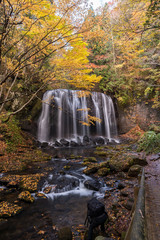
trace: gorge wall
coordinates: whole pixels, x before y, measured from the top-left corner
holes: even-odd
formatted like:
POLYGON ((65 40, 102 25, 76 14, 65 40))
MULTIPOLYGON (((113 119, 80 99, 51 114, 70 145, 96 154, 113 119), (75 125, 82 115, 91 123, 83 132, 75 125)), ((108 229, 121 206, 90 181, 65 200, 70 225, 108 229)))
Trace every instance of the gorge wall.
POLYGON ((125 107, 123 108, 119 106, 118 106, 116 111, 117 113, 117 118, 118 132, 119 134, 123 134, 127 132, 138 124, 142 130, 147 131, 149 126, 152 124, 156 124, 156 125, 160 124, 160 109, 155 108, 154 109, 152 104, 153 103, 145 104, 145 102, 139 102, 134 105, 125 107))

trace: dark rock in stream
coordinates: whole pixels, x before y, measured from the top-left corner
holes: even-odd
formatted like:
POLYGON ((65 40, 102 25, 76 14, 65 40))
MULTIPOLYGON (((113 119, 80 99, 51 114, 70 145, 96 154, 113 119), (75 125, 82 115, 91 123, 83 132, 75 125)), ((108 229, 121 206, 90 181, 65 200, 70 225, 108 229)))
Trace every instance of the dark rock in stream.
POLYGON ((120 181, 117 188, 120 189, 121 189, 125 188, 125 184, 121 182, 120 181))
POLYGON ((88 180, 84 182, 84 186, 88 189, 92 190, 99 191, 100 187, 101 187, 101 183, 99 181, 93 180, 88 180))
POLYGON ((48 147, 48 142, 42 142, 41 144, 41 148, 45 148, 48 147))
POLYGON ((65 139, 61 139, 60 142, 62 145, 66 147, 69 146, 69 141, 68 141, 65 139))
POLYGON ((62 144, 56 140, 55 142, 55 146, 58 147, 62 147, 62 144))
POLYGON ((88 145, 90 141, 89 137, 86 135, 83 137, 83 144, 88 145))
POLYGON ((96 137, 95 140, 96 143, 100 145, 103 145, 105 143, 104 138, 100 137, 96 137))
POLYGON ((76 147, 80 145, 76 142, 74 141, 71 141, 70 144, 71 147, 76 147))

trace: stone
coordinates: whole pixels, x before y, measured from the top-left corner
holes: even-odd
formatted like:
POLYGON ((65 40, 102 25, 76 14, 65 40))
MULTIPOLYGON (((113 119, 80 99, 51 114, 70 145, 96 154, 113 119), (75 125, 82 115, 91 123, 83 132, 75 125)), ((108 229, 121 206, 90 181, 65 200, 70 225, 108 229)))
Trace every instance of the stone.
POLYGON ((147 158, 142 156, 136 155, 138 156, 134 155, 136 156, 131 155, 132 161, 131 159, 132 165, 137 165, 144 166, 148 164, 146 159, 147 158))
POLYGON ((128 200, 127 202, 122 205, 128 210, 131 210, 133 206, 134 202, 133 204, 133 201, 128 200))
POLYGON ((98 167, 94 165, 90 165, 92 166, 86 168, 86 169, 83 170, 83 173, 87 175, 92 174, 97 172, 98 168, 98 167))
POLYGON ((55 146, 58 147, 62 147, 62 144, 56 140, 55 142, 55 146))
POLYGON ((99 190, 101 186, 100 182, 96 180, 88 180, 84 182, 84 186, 88 189, 92 190, 99 191, 99 190))
POLYGON ((119 186, 116 188, 121 189, 125 188, 125 184, 121 182, 119 182, 118 185, 119 186))
POLYGON ((128 192, 127 192, 124 190, 123 189, 120 193, 121 196, 126 197, 128 196, 128 192))
POLYGON ((61 139, 60 142, 62 145, 66 147, 69 146, 69 141, 68 141, 65 139, 61 139))
POLYGON ((105 142, 104 138, 100 137, 96 137, 95 140, 96 143, 100 145, 106 144, 105 143, 105 142))
POLYGON ((71 141, 70 144, 71 147, 78 147, 79 145, 77 142, 73 141, 71 141))
POLYGON ((62 227, 64 228, 60 228, 58 232, 58 240, 72 240, 72 232, 70 227, 62 227))
POLYGON ((26 202, 32 203, 36 200, 34 198, 29 191, 25 191, 21 192, 18 196, 18 199, 26 202))
POLYGON ((90 141, 89 137, 86 135, 83 137, 83 144, 87 144, 88 145, 90 141))
POLYGON ((118 178, 126 178, 126 174, 123 172, 119 172, 117 175, 118 178))
POLYGON ((141 171, 142 170, 142 166, 138 165, 135 165, 131 166, 128 172, 128 176, 133 177, 137 177, 141 171))
POLYGON ((48 142, 42 142, 41 144, 41 148, 45 148, 48 147, 48 142))
POLYGON ((94 157, 86 157, 88 158, 84 158, 83 161, 84 162, 97 162, 97 159, 94 157))
POLYGON ((100 168, 98 171, 98 175, 100 176, 104 176, 108 175, 108 174, 110 171, 110 169, 105 167, 104 168, 100 168))

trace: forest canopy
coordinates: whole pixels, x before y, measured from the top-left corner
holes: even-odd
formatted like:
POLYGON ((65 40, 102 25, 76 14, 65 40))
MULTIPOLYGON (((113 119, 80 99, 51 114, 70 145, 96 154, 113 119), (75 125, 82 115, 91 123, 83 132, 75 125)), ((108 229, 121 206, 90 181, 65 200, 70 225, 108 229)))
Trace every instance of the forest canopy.
POLYGON ((54 88, 63 88, 95 90, 102 91, 117 98, 120 103, 124 104, 142 97, 147 101, 152 101, 155 107, 159 107, 160 73, 160 31, 160 5, 159 1, 141 0, 136 1, 130 0, 116 1, 111 1, 96 10, 89 6, 86 0, 57 0, 53 1, 45 0, 2 0, 0 3, 0 112, 8 111, 12 114, 16 114, 31 102, 42 91, 54 88))

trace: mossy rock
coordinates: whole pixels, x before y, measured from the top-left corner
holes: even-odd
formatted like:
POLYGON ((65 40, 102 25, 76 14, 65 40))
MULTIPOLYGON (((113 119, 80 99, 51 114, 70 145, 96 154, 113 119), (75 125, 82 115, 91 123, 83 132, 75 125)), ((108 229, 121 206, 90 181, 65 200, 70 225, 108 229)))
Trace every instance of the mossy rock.
POLYGON ((104 176, 109 175, 107 174, 111 171, 109 170, 111 169, 107 168, 103 167, 105 168, 100 168, 98 171, 98 175, 100 176, 104 176))
POLYGON ((84 174, 88 175, 96 173, 98 169, 98 165, 94 164, 96 165, 90 165, 92 166, 88 167, 85 169, 83 171, 84 174))
POLYGON ((83 159, 83 162, 97 162, 97 159, 94 157, 87 157, 83 159))
POLYGON ((93 153, 99 156, 105 157, 109 154, 105 151, 96 151, 93 153))
POLYGON ((132 166, 131 166, 128 172, 128 176, 133 177, 137 177, 142 170, 142 166, 138 165, 134 165, 132 166))
POLYGON ((146 158, 144 158, 146 157, 142 158, 138 156, 131 155, 130 158, 131 160, 130 161, 131 165, 137 165, 144 166, 148 164, 146 158))
POLYGON ((6 218, 14 216, 18 214, 22 211, 22 207, 18 206, 19 205, 9 203, 5 201, 4 201, 0 203, 0 218, 6 218))
POLYGON ((18 196, 18 199, 26 202, 32 203, 36 200, 34 198, 29 191, 25 191, 21 192, 18 196))
POLYGON ((104 161, 106 162, 102 162, 99 164, 99 168, 108 168, 109 166, 109 161, 104 161))

